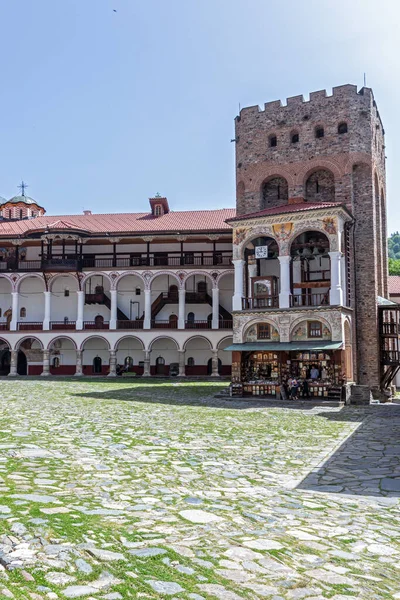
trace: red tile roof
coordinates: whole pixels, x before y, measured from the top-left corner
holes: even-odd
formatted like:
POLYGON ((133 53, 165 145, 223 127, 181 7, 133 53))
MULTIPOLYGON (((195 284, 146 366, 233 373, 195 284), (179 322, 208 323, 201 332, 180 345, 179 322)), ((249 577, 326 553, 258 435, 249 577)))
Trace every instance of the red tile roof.
POLYGON ((388 279, 388 287, 389 295, 400 295, 400 276, 389 276, 388 279))
POLYGON ((104 233, 121 234, 188 232, 202 232, 225 231, 230 232, 232 228, 225 220, 235 217, 236 209, 229 209, 170 212, 160 217, 155 217, 148 213, 102 214, 54 216, 44 216, 31 219, 11 221, 5 220, 0 222, 0 236, 5 237, 24 235, 36 231, 68 229, 81 231, 90 234, 100 234, 104 233))
POLYGON ((344 207, 340 204, 335 202, 322 202, 314 203, 302 202, 292 204, 288 204, 283 206, 264 209, 256 212, 234 217, 229 219, 229 221, 247 219, 272 215, 276 215, 280 214, 301 212, 304 211, 308 211, 316 209, 322 209, 334 207, 344 207))

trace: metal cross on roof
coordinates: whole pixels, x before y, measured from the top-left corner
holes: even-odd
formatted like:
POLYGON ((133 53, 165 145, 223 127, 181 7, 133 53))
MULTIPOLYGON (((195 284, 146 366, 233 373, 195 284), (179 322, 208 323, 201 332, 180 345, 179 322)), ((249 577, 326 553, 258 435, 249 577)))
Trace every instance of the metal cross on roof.
POLYGON ((21 190, 21 195, 24 196, 25 196, 25 191, 29 186, 22 180, 20 185, 16 187, 21 190))

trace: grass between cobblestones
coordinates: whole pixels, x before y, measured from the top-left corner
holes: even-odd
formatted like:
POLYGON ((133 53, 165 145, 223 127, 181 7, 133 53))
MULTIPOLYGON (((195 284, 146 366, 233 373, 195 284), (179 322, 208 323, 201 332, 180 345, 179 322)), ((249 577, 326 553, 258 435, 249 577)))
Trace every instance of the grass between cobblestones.
MULTIPOLYGON (((399 498, 325 493, 304 485, 308 475, 359 428, 364 409, 304 408, 282 408, 213 398, 225 383, 75 379, 0 381, 0 563, 0 598, 37 599, 76 598, 114 600, 129 598, 221 599, 228 600, 269 598, 277 600, 332 598, 336 600, 400 598, 399 498)), ((323 481, 333 486, 344 470, 332 468, 323 481)))

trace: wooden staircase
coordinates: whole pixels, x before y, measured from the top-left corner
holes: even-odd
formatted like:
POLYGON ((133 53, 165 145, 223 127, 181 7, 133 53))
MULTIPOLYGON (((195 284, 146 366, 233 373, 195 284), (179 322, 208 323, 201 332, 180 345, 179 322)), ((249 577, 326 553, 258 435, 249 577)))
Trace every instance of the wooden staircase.
MULTIPOLYGON (((106 306, 111 311, 111 299, 103 292, 99 292, 92 294, 85 294, 85 304, 101 304, 106 306)), ((128 321, 129 319, 124 312, 117 308, 117 321, 128 321)))

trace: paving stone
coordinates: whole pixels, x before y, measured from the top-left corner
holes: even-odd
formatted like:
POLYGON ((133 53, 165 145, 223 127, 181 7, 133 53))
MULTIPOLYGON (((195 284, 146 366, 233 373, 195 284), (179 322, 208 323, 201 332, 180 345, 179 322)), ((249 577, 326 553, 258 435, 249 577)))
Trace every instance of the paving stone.
POLYGON ((133 554, 132 555, 137 557, 142 558, 152 557, 164 554, 168 551, 162 548, 142 548, 144 549, 129 550, 129 554, 133 554))
POLYGON ((90 547, 86 549, 90 554, 99 560, 107 562, 110 561, 125 561, 126 559, 123 554, 107 550, 105 550, 98 548, 90 547))
POLYGON ((179 513, 183 518, 194 523, 205 524, 218 521, 222 521, 222 517, 220 517, 211 513, 208 513, 202 510, 184 510, 179 513))
POLYGON ((145 582, 152 587, 155 592, 166 595, 173 595, 177 593, 183 592, 185 590, 177 583, 173 582, 159 581, 155 581, 149 580, 145 582))
POLYGON ((71 586, 63 590, 63 595, 68 598, 78 598, 86 596, 93 594, 97 592, 96 588, 88 585, 77 585, 75 586, 71 586))

